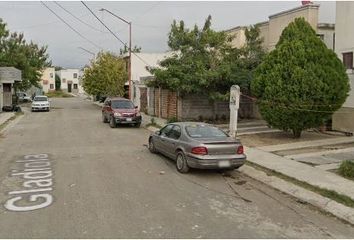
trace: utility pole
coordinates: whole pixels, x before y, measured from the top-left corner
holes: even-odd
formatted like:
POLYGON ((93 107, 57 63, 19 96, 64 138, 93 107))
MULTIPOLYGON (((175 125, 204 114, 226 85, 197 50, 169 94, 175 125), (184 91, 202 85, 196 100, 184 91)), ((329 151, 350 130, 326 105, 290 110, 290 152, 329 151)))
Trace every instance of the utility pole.
POLYGON ((128 95, 130 100, 132 100, 131 97, 132 85, 131 81, 132 83, 131 74, 132 76, 131 69, 131 48, 132 36, 132 32, 131 30, 132 26, 131 22, 128 21, 123 18, 122 18, 108 10, 103 8, 102 8, 98 11, 105 11, 109 13, 115 17, 129 25, 129 45, 128 49, 129 51, 128 68, 128 78, 129 88, 128 95))
POLYGON ((230 100, 229 104, 230 110, 230 115, 229 132, 231 136, 231 137, 235 138, 237 134, 237 130, 238 112, 240 100, 240 89, 238 85, 232 85, 230 91, 230 100))

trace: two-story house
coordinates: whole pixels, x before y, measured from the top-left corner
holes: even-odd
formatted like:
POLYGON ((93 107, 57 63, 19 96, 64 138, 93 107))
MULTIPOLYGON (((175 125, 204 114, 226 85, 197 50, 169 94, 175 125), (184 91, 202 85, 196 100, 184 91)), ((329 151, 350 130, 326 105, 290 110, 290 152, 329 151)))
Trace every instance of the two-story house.
POLYGON ((69 93, 79 93, 79 89, 80 81, 79 82, 80 70, 78 69, 64 69, 56 71, 56 73, 59 77, 61 82, 61 90, 62 90, 69 93))
POLYGON ((333 115, 332 124, 333 129, 350 133, 354 134, 354 66, 353 62, 354 42, 354 33, 353 29, 354 17, 354 2, 348 1, 336 1, 336 30, 335 47, 335 51, 339 59, 341 59, 345 67, 346 67, 351 89, 345 103, 340 110, 339 110, 333 115))
POLYGON ((41 86, 44 93, 47 93, 51 91, 55 91, 55 68, 53 67, 47 67, 49 68, 45 68, 42 72, 41 78, 40 82, 39 82, 41 86))

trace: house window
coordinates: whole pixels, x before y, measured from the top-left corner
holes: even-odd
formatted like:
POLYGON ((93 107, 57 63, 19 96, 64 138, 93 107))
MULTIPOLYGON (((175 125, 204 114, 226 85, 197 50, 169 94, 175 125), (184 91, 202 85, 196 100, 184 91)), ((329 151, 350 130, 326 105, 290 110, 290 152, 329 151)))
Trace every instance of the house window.
POLYGON ((323 41, 324 41, 324 34, 317 34, 318 37, 323 41))
POLYGON ((54 89, 54 84, 50 84, 50 89, 54 89))
POLYGON ((78 84, 74 84, 73 87, 74 89, 78 89, 78 84))
POLYGON ((74 77, 76 80, 77 76, 77 73, 74 73, 73 75, 73 79, 74 77))
POLYGON ((348 69, 353 69, 353 52, 345 52, 347 53, 343 53, 343 63, 347 70, 348 69))
POLYGON ((53 73, 50 73, 50 78, 53 78, 53 73))

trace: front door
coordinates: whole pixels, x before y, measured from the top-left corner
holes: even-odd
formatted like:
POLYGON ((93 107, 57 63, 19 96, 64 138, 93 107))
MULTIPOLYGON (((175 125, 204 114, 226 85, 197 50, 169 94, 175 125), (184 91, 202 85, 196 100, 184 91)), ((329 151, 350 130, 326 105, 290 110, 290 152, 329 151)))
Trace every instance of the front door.
POLYGON ((72 83, 68 84, 68 92, 71 93, 72 91, 72 84, 70 84, 72 83))
POLYGON ((12 106, 12 97, 11 84, 7 83, 4 83, 3 86, 3 106, 12 106))

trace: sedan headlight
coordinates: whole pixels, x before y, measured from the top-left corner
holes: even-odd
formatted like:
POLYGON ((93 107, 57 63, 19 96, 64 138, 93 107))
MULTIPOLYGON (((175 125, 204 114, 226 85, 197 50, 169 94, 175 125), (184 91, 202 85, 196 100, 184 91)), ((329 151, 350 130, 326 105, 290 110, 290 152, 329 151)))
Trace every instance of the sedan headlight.
POLYGON ((122 115, 118 112, 114 112, 114 116, 117 117, 121 117, 122 115))

